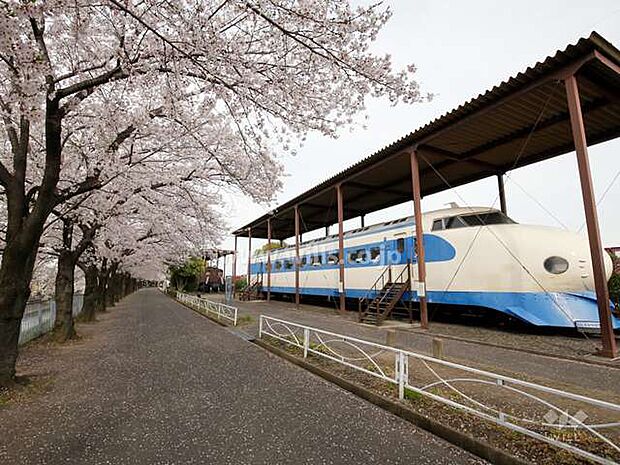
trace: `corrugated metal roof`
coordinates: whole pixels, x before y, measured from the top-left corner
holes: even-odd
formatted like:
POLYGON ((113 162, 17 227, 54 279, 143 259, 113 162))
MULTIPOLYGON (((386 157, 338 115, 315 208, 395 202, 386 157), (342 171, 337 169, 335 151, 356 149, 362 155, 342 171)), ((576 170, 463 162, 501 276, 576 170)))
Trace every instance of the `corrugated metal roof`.
MULTIPOLYGON (((577 73, 588 141, 590 145, 620 136, 620 51, 595 32, 583 39, 474 98, 358 162, 275 209, 272 218, 272 237, 277 240, 294 236, 293 207, 300 205, 303 230, 310 230, 337 223, 334 187, 341 182, 345 189, 345 220, 411 200, 411 183, 409 175, 409 157, 405 150, 417 145, 422 161, 420 175, 422 196, 427 195, 569 152, 574 149, 563 82, 563 73, 577 73)), ((266 222, 268 215, 264 215, 234 232, 237 236, 246 236, 251 226, 253 237, 267 237, 266 222)))

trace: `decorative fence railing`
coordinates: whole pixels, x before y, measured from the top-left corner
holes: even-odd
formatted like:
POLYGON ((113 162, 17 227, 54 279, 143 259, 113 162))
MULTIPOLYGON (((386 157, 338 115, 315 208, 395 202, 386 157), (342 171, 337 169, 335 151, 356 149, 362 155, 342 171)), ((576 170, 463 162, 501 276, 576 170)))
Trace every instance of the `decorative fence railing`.
POLYGON ((408 351, 267 316, 261 314, 259 322, 259 339, 267 336, 299 349, 305 358, 311 355, 324 358, 396 385, 400 399, 423 396, 550 444, 597 463, 609 465, 615 463, 620 454, 620 405, 529 382, 408 351))
MULTIPOLYGON (((27 304, 21 323, 20 331, 19 344, 23 344, 35 338, 52 330, 53 328, 56 315, 56 305, 54 299, 48 299, 50 300, 32 301, 27 304)), ((82 309, 84 296, 80 293, 73 296, 72 311, 74 316, 79 315, 82 309)))
POLYGON ((209 315, 209 314, 215 317, 219 320, 227 320, 231 322, 233 326, 236 326, 238 310, 236 307, 231 306, 221 303, 212 301, 193 295, 177 292, 176 297, 177 300, 209 315))

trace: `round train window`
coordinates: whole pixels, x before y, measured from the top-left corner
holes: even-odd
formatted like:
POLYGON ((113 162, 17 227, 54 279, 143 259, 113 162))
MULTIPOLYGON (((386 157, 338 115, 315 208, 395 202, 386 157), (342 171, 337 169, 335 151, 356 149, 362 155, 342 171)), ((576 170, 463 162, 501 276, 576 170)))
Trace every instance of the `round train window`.
POLYGON ((569 264, 567 260, 561 257, 557 256, 553 256, 547 258, 544 262, 544 267, 549 273, 556 274, 562 274, 568 270, 569 264))

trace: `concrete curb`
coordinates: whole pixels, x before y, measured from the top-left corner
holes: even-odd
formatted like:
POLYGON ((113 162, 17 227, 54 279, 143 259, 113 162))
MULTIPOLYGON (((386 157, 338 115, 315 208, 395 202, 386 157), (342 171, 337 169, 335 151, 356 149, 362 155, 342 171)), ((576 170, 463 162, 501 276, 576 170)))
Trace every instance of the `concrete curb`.
POLYGON ((522 348, 518 348, 472 339, 438 333, 433 333, 423 332, 423 330, 413 329, 414 330, 399 328, 389 328, 397 331, 412 334, 417 334, 427 336, 431 338, 435 337, 440 338, 449 339, 472 344, 485 346, 518 352, 531 354, 561 360, 569 361, 615 369, 620 369, 620 365, 614 365, 613 362, 608 362, 597 360, 589 360, 567 355, 550 354, 530 349, 522 348))
POLYGON ((357 384, 351 382, 275 347, 259 339, 254 339, 254 343, 264 349, 339 386, 344 389, 437 436, 455 445, 494 464, 501 465, 532 465, 531 463, 492 446, 485 442, 447 426, 407 408, 403 405, 396 401, 377 394, 357 384))

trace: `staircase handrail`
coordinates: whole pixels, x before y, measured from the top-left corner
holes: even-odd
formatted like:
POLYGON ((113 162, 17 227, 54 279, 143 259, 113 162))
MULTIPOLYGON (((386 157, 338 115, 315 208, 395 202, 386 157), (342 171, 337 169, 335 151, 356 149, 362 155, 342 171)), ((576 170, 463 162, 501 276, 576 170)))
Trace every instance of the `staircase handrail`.
POLYGON ((381 281, 381 289, 384 287, 385 283, 384 279, 386 274, 391 275, 391 264, 388 264, 383 270, 379 276, 371 287, 366 293, 358 302, 358 309, 360 320, 363 316, 362 308, 364 305, 368 307, 367 303, 372 292, 375 296, 378 292, 378 285, 381 281))

